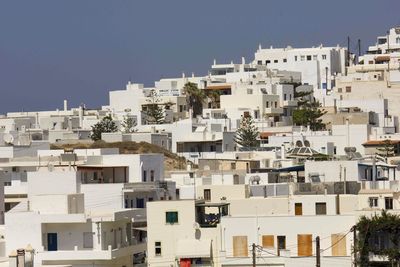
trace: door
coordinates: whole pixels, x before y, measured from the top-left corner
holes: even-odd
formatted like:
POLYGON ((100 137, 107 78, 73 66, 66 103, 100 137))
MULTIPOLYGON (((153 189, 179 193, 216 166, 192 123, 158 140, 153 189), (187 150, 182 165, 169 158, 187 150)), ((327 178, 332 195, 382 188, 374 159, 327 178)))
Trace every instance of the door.
POLYGON ((280 250, 282 250, 286 249, 286 236, 277 236, 277 244, 278 242, 277 251, 278 249, 277 253, 279 257, 280 255, 280 250))
POLYGON ((58 247, 57 249, 57 233, 48 233, 47 235, 48 251, 57 251, 58 247))
POLYGON ((142 198, 136 198, 136 208, 144 208, 144 199, 142 198))

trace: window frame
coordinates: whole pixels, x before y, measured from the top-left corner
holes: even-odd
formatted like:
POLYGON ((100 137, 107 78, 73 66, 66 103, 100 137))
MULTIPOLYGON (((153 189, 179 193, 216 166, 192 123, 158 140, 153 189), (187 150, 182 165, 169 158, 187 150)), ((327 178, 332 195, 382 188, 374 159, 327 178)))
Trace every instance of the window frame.
POLYGON ((161 257, 162 255, 162 242, 160 241, 155 241, 154 245, 155 247, 155 256, 157 257, 161 257), (159 249, 159 252, 156 251, 159 249))
POLYGON ((318 215, 327 215, 327 203, 325 202, 316 202, 315 205, 315 214, 318 215), (322 214, 321 211, 321 207, 322 209, 322 214))
POLYGON ((178 211, 174 211, 170 210, 172 211, 166 211, 165 214, 165 220, 166 224, 171 225, 175 224, 179 224, 179 215, 178 211), (176 217, 176 221, 168 221, 172 218, 168 215, 173 213, 176 214, 175 219, 176 217))

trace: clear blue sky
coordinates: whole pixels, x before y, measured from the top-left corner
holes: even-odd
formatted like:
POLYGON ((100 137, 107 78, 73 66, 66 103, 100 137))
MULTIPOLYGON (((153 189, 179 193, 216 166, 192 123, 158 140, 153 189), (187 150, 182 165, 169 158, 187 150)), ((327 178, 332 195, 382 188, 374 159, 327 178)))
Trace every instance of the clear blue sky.
POLYGON ((215 57, 219 62, 234 60, 238 61, 243 55, 249 61, 260 42, 264 47, 291 45, 297 47, 340 44, 345 46, 348 34, 353 39, 351 49, 356 49, 357 38, 361 38, 363 48, 374 42, 377 35, 385 34, 388 28, 400 24, 400 0, 364 0, 360 1, 338 0, 334 1, 318 0, 257 0, 214 0, 192 1, 183 0, 135 1, 104 0, 24 1, 0 1, 0 112, 28 110, 41 110, 62 108, 63 99, 68 99, 71 107, 84 103, 89 107, 98 107, 108 103, 108 91, 123 88, 129 79, 148 85, 163 77, 180 77, 183 70, 187 73, 206 74, 215 57))

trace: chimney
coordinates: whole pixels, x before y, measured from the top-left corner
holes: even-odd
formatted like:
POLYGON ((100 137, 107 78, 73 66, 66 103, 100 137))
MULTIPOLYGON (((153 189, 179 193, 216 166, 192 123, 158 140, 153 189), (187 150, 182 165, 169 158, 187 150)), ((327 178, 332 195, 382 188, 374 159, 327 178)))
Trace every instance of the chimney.
POLYGON ((79 108, 79 127, 82 128, 83 126, 83 109, 82 104, 79 108))
POLYGON ((25 267, 25 250, 23 249, 17 249, 17 267, 25 267))
POLYGON ((242 63, 244 66, 245 62, 245 57, 242 57, 242 63))
POLYGON ((68 107, 67 100, 64 100, 64 111, 67 111, 68 109, 68 107))

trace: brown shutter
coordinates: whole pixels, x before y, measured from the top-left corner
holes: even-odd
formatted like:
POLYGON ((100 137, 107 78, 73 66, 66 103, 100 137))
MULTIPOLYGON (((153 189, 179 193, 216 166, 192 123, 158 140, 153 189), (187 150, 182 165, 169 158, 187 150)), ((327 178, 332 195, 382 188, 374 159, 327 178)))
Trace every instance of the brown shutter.
POLYGON ((268 248, 273 248, 274 246, 274 236, 272 235, 263 235, 262 238, 262 243, 263 247, 268 248))
POLYGON ((298 251, 298 256, 312 256, 312 235, 310 234, 306 234, 300 235, 300 233, 297 237, 298 251))
POLYGON ((331 237, 332 252, 332 256, 347 256, 346 243, 346 238, 344 234, 332 234, 331 237))
POLYGON ((247 236, 233 236, 233 256, 236 257, 248 257, 248 247, 247 236))
POLYGON ((295 203, 295 215, 302 215, 302 203, 295 203))

